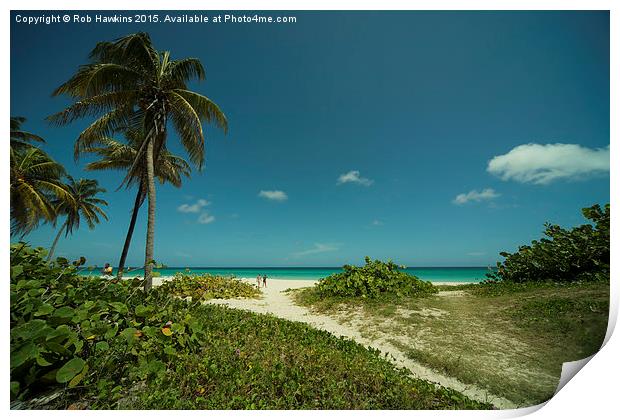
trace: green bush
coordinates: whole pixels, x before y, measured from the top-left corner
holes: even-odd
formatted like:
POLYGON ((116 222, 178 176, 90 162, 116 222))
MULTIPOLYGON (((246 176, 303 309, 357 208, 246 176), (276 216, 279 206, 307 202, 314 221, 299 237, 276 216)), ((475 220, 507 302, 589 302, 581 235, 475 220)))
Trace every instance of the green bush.
POLYGON ((505 262, 497 262, 497 273, 487 274, 490 282, 497 281, 513 282, 517 283, 541 281, 563 282, 609 280, 610 246, 610 207, 608 203, 603 210, 598 204, 582 210, 583 215, 594 223, 579 226, 569 230, 547 223, 544 233, 548 237, 532 241, 531 246, 521 246, 516 253, 500 252, 501 256, 505 257, 505 262))
POLYGON ((365 257, 365 265, 361 267, 346 265, 342 266, 345 272, 333 274, 320 280, 314 288, 322 298, 330 296, 376 298, 388 294, 393 294, 399 296, 426 296, 437 292, 436 288, 429 282, 425 282, 414 276, 399 271, 398 266, 391 261, 386 263, 379 260, 372 261, 369 257, 365 257))
POLYGON ((193 275, 177 273, 171 281, 164 282, 160 287, 165 293, 183 298, 190 297, 194 300, 225 299, 240 297, 255 298, 260 297, 261 293, 259 289, 252 285, 233 277, 218 276, 209 274, 193 275))
POLYGON ((189 312, 191 304, 167 295, 165 291, 154 291, 146 297, 141 289, 141 281, 137 279, 116 282, 93 277, 81 277, 76 274, 77 268, 85 262, 84 257, 70 264, 65 258, 58 258, 51 265, 44 261, 47 251, 42 248, 33 249, 22 243, 11 246, 11 272, 10 295, 11 317, 10 348, 11 398, 26 399, 37 393, 60 384, 73 388, 78 385, 91 384, 106 376, 119 379, 124 371, 118 367, 127 364, 134 365, 164 366, 180 350, 195 350, 201 341, 202 325, 194 320, 189 312))

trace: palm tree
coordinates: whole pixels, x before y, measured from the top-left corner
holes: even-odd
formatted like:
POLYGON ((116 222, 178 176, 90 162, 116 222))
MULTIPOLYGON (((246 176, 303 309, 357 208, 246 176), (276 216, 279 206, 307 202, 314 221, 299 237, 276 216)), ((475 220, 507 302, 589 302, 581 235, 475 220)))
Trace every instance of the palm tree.
POLYGON ((192 163, 201 169, 204 163, 204 135, 201 122, 213 123, 227 132, 227 119, 218 106, 207 97, 188 89, 187 83, 193 79, 204 80, 205 72, 200 60, 193 58, 172 61, 169 51, 160 52, 155 49, 148 34, 138 33, 120 38, 112 42, 100 42, 90 54, 91 62, 79 68, 74 76, 54 91, 53 95, 67 94, 77 102, 49 118, 53 123, 64 124, 86 116, 98 117, 95 121, 81 133, 75 144, 74 152, 76 157, 83 151, 102 138, 111 136, 120 126, 143 130, 146 136, 123 183, 129 181, 136 165, 145 165, 148 213, 145 259, 145 292, 151 288, 152 282, 156 196, 154 163, 165 145, 169 119, 192 163))
MULTIPOLYGON (((52 222, 57 218, 51 199, 58 198, 71 201, 69 193, 60 178, 66 174, 63 166, 56 162, 44 152, 38 148, 28 145, 27 141, 31 139, 42 141, 41 137, 28 133, 19 131, 19 125, 15 126, 13 117, 11 123, 10 174, 10 204, 11 234, 20 234, 22 237, 37 227, 40 221, 52 222)), ((19 123, 24 121, 20 118, 19 123)))
POLYGON ((12 149, 22 149, 28 147, 32 147, 31 142, 45 143, 44 139, 39 136, 29 132, 23 131, 20 126, 27 120, 23 117, 10 117, 10 144, 12 149))
MULTIPOLYGON (((107 138, 100 140, 100 145, 86 150, 99 155, 102 159, 90 163, 86 166, 86 170, 100 170, 119 169, 128 170, 132 167, 144 138, 143 132, 129 130, 125 132, 127 143, 122 143, 113 139, 107 138)), ((155 175, 161 184, 168 182, 178 188, 182 186, 182 175, 189 177, 191 172, 189 164, 183 159, 170 153, 166 150, 162 150, 155 167, 155 175)), ((126 260, 137 218, 138 212, 146 197, 146 177, 144 171, 144 165, 135 166, 136 173, 131 176, 130 183, 138 183, 138 189, 133 207, 131 219, 118 266, 117 277, 120 281, 123 274, 126 260)))
POLYGON ((107 201, 96 197, 97 193, 105 192, 105 189, 99 187, 97 180, 85 179, 81 179, 77 181, 70 176, 67 176, 69 182, 66 184, 71 196, 72 200, 68 200, 58 199, 54 200, 54 206, 57 214, 66 216, 65 221, 59 230, 53 242, 47 259, 51 260, 60 236, 64 230, 66 236, 72 233, 74 229, 79 228, 82 217, 86 222, 90 230, 94 229, 96 224, 100 223, 99 215, 108 221, 107 215, 100 206, 107 206, 107 201))

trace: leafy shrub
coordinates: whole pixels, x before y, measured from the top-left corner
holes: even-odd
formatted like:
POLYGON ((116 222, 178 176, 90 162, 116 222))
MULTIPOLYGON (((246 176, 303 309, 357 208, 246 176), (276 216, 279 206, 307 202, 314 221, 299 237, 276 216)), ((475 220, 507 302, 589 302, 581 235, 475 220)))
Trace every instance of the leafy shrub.
POLYGON ((243 282, 236 278, 232 277, 218 276, 209 274, 193 275, 177 273, 171 281, 164 282, 160 287, 165 293, 183 298, 190 297, 194 301, 214 299, 226 299, 238 297, 256 298, 261 295, 261 291, 251 284, 243 282))
POLYGON ((320 280, 315 287, 320 296, 327 297, 331 296, 376 298, 386 294, 394 294, 398 296, 426 296, 437 292, 436 288, 429 282, 425 282, 412 275, 398 271, 398 266, 391 261, 386 263, 379 260, 372 261, 369 257, 365 257, 365 265, 361 267, 347 265, 343 265, 344 272, 333 274, 320 280))
POLYGON ((563 282, 609 280, 610 246, 610 207, 608 203, 603 210, 597 205, 582 209, 583 215, 594 223, 579 226, 569 230, 547 223, 544 233, 548 237, 532 241, 532 246, 521 246, 516 253, 500 252, 501 256, 505 257, 505 261, 497 263, 497 273, 487 274, 489 282, 502 281, 520 283, 524 282, 543 281, 563 282))
POLYGON ((11 316, 10 348, 11 354, 11 398, 25 399, 52 386, 65 383, 69 388, 95 382, 104 375, 120 379, 125 371, 118 366, 144 365, 159 366, 171 361, 178 350, 195 350, 201 341, 202 325, 194 320, 188 311, 192 304, 170 297, 163 292, 155 291, 146 297, 140 287, 141 281, 137 279, 114 282, 92 277, 82 277, 75 274, 78 267, 85 262, 83 258, 70 264, 63 257, 48 265, 44 260, 47 252, 44 248, 33 249, 22 243, 11 246, 11 275, 10 294, 11 316))

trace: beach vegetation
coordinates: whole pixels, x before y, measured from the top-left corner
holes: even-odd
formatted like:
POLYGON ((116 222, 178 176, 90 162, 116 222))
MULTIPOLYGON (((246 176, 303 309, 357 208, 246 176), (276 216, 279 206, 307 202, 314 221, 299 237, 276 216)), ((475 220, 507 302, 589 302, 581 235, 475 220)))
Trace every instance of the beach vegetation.
POLYGON ((244 282, 237 278, 230 276, 224 276, 208 274, 202 274, 198 275, 192 274, 176 273, 174 277, 170 280, 165 282, 160 286, 162 290, 171 295, 182 298, 190 298, 194 301, 204 301, 212 299, 249 298, 258 298, 261 294, 260 290, 253 285, 244 282))
POLYGON ((497 271, 487 274, 490 283, 499 281, 517 283, 548 281, 555 282, 609 281, 610 265, 610 208, 609 203, 602 208, 599 204, 582 209, 583 216, 591 222, 570 229, 566 229, 550 223, 545 224, 544 237, 539 240, 532 241, 531 245, 522 245, 515 253, 501 252, 500 255, 505 258, 503 262, 497 262, 497 271))
POLYGON ((79 276, 76 271, 86 262, 83 257, 71 262, 64 258, 46 262, 47 250, 19 243, 11 245, 10 307, 10 384, 12 408, 64 409, 290 409, 314 408, 335 409, 489 409, 492 405, 471 400, 458 392, 410 376, 408 371, 397 368, 382 357, 378 351, 315 329, 303 323, 286 321, 273 317, 178 298, 165 287, 156 287, 147 294, 140 279, 106 281, 100 278, 79 276))
POLYGON ((403 296, 427 296, 437 292, 435 288, 430 282, 423 281, 414 276, 399 270, 399 266, 391 261, 385 262, 378 260, 371 261, 370 257, 365 257, 365 265, 360 267, 349 265, 343 265, 343 272, 333 274, 322 279, 315 285, 314 292, 321 297, 350 297, 375 298, 388 295, 403 296))

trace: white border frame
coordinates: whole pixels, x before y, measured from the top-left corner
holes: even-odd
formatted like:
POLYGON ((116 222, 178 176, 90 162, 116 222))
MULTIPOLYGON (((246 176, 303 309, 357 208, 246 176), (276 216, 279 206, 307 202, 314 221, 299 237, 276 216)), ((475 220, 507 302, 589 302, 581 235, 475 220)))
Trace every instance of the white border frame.
MULTIPOLYGON (((259 10, 263 11, 270 10, 610 10, 610 88, 611 92, 610 115, 618 116, 619 85, 618 36, 620 2, 607 0, 518 0, 495 1, 485 0, 464 1, 450 0, 424 1, 420 0, 404 1, 384 0, 380 2, 331 0, 303 0, 293 3, 280 0, 258 1, 254 0, 234 1, 214 0, 209 2, 185 0, 164 1, 156 0, 128 5, 127 1, 117 0, 94 0, 87 2, 75 0, 66 0, 49 4, 42 0, 6 0, 1 3, 5 13, 2 28, 1 57, 10 57, 10 10, 259 10)), ((405 418, 414 417, 419 418, 512 418, 535 411, 534 418, 608 418, 610 413, 618 411, 616 405, 618 378, 620 372, 618 358, 620 346, 617 336, 611 335, 618 316, 618 298, 616 266, 612 269, 610 323, 604 347, 562 390, 545 405, 525 409, 483 412, 409 411, 378 411, 368 412, 346 411, 296 411, 294 415, 306 419, 326 416, 344 418, 375 415, 405 418)), ((113 414, 135 418, 165 418, 171 416, 202 416, 251 418, 284 417, 289 415, 288 411, 268 412, 247 411, 179 412, 154 411, 144 412, 131 411, 113 414)), ((9 380, 8 374, 0 384, 1 395, 5 395, 8 414, 15 417, 40 416, 49 419, 83 416, 95 417, 108 416, 110 412, 22 412, 9 410, 9 380)), ((5 222, 0 227, 3 237, 3 250, 0 256, 3 273, 8 276, 9 258, 8 254, 9 240, 8 207, 3 206, 0 211, 5 222)), ((617 118, 610 118, 611 162, 618 162, 615 144, 619 139, 617 118)), ((9 373, 9 343, 8 328, 3 337, 5 352, 2 362, 3 372, 9 373)), ((612 261, 618 261, 618 230, 614 221, 612 225, 612 261)), ((0 169, 3 179, 1 186, 5 198, 4 202, 8 204, 8 165, 2 165, 0 169)), ((7 133, 10 96, 6 94, 1 106, 5 117, 2 121, 3 132, 7 133)), ((4 92, 10 92, 10 67, 5 65, 1 69, 4 92)), ((611 191, 617 191, 617 168, 612 163, 610 175, 611 191)), ((0 295, 5 310, 9 308, 7 289, 5 285, 5 293, 0 295)), ((615 210, 620 203, 615 195, 610 195, 611 207, 615 210)), ((3 162, 8 162, 7 150, 5 146, 1 151, 3 162)))

